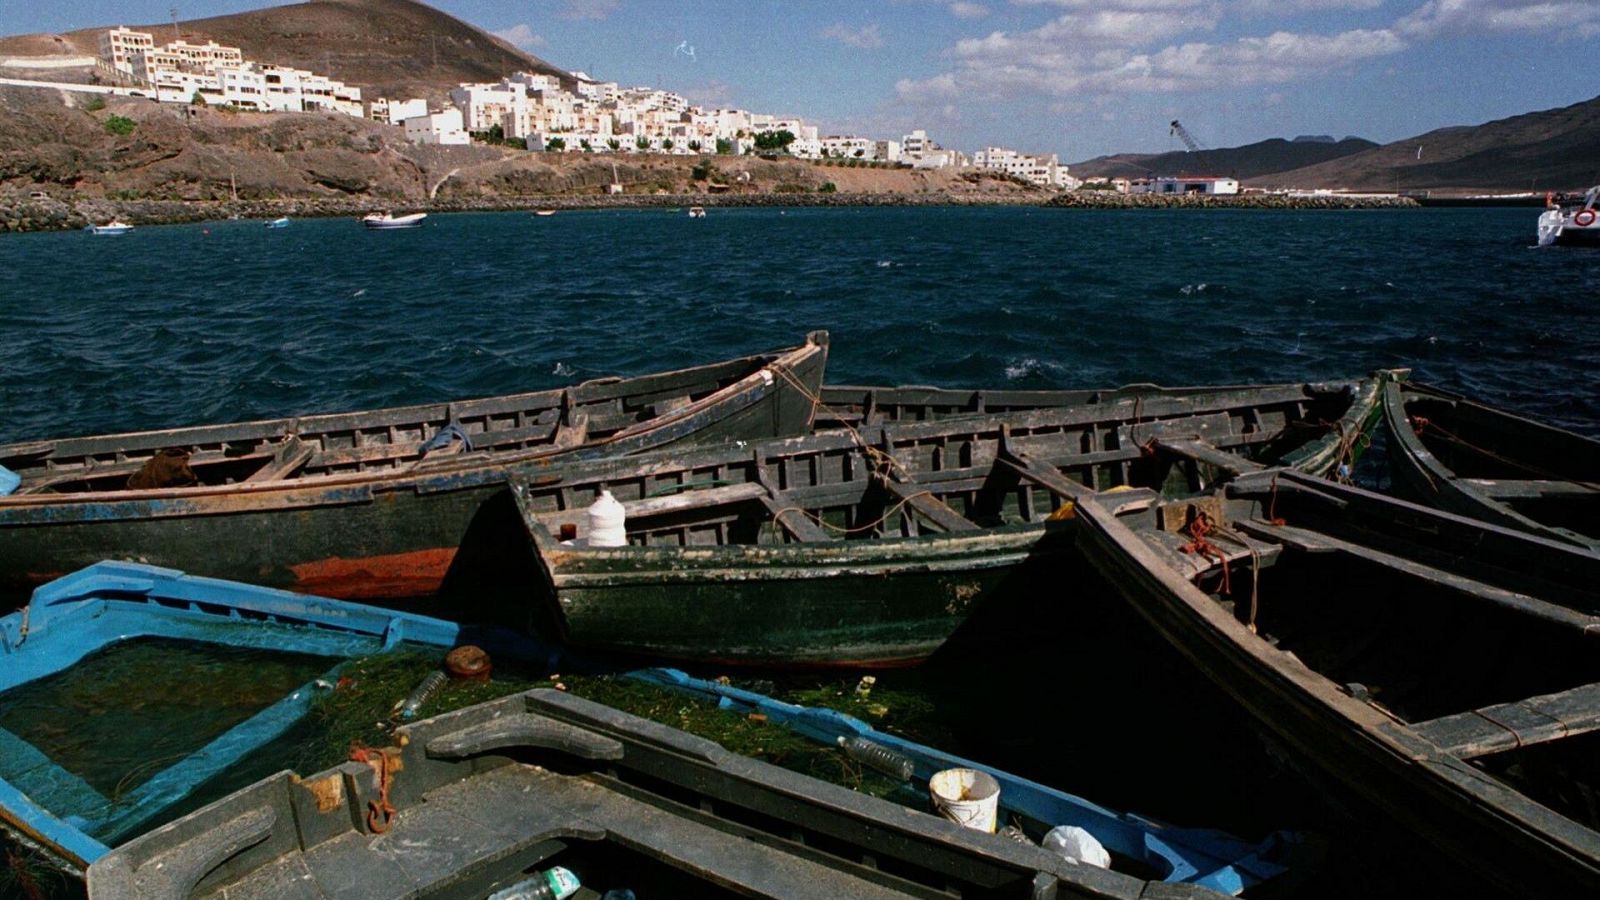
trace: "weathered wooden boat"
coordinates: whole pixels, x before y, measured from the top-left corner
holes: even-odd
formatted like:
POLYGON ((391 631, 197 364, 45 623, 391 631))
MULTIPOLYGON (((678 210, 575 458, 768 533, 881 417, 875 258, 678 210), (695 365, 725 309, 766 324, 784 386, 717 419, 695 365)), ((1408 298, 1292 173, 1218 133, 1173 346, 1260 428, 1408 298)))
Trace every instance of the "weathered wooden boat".
POLYGON ((1077 504, 1078 533, 1088 558, 1160 634, 1277 737, 1289 758, 1388 833, 1522 896, 1593 896, 1600 888, 1600 836, 1593 798, 1600 781, 1600 703, 1600 556, 1565 544, 1290 472, 1241 477, 1212 495, 1133 510, 1086 499, 1077 504))
POLYGON ((1349 469, 1377 413, 1380 376, 1332 385, 1285 385, 1169 395, 1140 394, 1107 402, 923 422, 900 422, 738 448, 712 449, 566 467, 514 479, 512 492, 540 562, 535 602, 553 612, 543 624, 577 645, 656 657, 759 666, 885 666, 914 664, 934 652, 988 595, 1021 589, 1058 554, 1072 551, 1066 509, 1077 493, 1120 487, 1119 503, 1148 505, 1164 491, 1188 492, 1270 463, 1324 475, 1349 469), (586 510, 604 490, 623 503, 628 545, 587 547, 586 510))
POLYGON ((197 796, 218 796, 254 781, 245 762, 258 750, 283 736, 303 718, 315 695, 336 683, 344 661, 401 647, 451 648, 464 639, 508 658, 543 660, 555 651, 529 639, 395 611, 203 578, 145 565, 107 562, 95 565, 39 588, 27 608, 0 619, 0 822, 69 866, 83 867, 112 847, 180 813, 197 796))
POLYGON ((833 898, 924 897, 1112 898, 1222 896, 1195 885, 1153 883, 1135 875, 1073 863, 1053 853, 731 753, 715 743, 557 691, 537 690, 402 727, 397 743, 371 764, 351 763, 301 779, 285 771, 121 847, 89 867, 87 883, 90 900, 254 896, 352 897, 484 896, 526 881, 536 871, 560 865, 576 875, 593 896, 622 888, 643 896, 833 898), (386 804, 396 810, 381 833, 368 826, 368 807, 386 804))
POLYGON ((131 558, 201 574, 349 599, 417 597, 438 589, 473 518, 487 498, 503 492, 507 466, 631 454, 686 443, 711 443, 807 433, 827 356, 827 333, 815 332, 799 347, 684 370, 624 379, 598 379, 564 389, 437 404, 16 444, 0 446, 0 465, 22 476, 15 494, 0 497, 0 590, 24 589, 105 558, 131 558), (170 486, 129 489, 130 479, 163 467, 170 486))
POLYGON ((1407 493, 1442 509, 1593 550, 1600 548, 1600 442, 1430 387, 1411 384, 1386 385, 1383 404, 1390 456, 1396 477, 1407 493))
POLYGON ((1196 885, 1234 896, 1283 875, 1300 845, 1300 836, 1279 831, 1256 845, 1214 829, 1176 828, 1136 814, 1118 813, 1066 792, 876 729, 861 720, 834 710, 786 703, 727 683, 695 678, 677 670, 656 668, 631 671, 627 677, 713 701, 721 708, 760 716, 828 746, 851 747, 858 759, 896 778, 908 773, 906 797, 916 797, 919 807, 927 804, 929 779, 937 772, 960 767, 985 772, 1000 784, 1000 821, 1019 829, 1035 843, 1052 828, 1064 825, 1080 827, 1092 834, 1122 867, 1153 871, 1162 881, 1196 885))

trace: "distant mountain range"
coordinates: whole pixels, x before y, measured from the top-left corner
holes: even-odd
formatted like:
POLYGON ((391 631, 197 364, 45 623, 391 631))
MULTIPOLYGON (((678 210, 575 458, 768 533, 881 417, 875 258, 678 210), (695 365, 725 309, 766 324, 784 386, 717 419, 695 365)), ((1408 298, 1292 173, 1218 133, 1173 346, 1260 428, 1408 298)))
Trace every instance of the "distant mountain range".
POLYGON ((1072 175, 1081 178, 1205 175, 1234 177, 1249 186, 1267 188, 1325 188, 1375 192, 1428 191, 1446 194, 1576 190, 1600 183, 1600 101, 1600 97, 1566 107, 1534 112, 1473 126, 1453 126, 1383 145, 1354 137, 1336 142, 1325 136, 1299 136, 1292 141, 1273 139, 1235 148, 1155 154, 1122 154, 1099 157, 1069 166, 1072 175))
POLYGON ((1450 127, 1293 170, 1249 176, 1250 183, 1264 187, 1325 187, 1364 191, 1425 190, 1444 192, 1496 192, 1578 190, 1600 183, 1600 101, 1600 97, 1566 107, 1529 113, 1474 126, 1450 127))
POLYGON ((1227 176, 1245 180, 1265 175, 1292 170, 1358 153, 1378 147, 1374 142, 1352 137, 1339 141, 1300 137, 1295 140, 1271 139, 1240 147, 1154 154, 1121 154, 1101 157, 1069 165, 1072 176, 1085 179, 1122 177, 1135 178, 1156 175, 1179 176, 1227 176))
MULTIPOLYGON (((516 71, 533 71, 571 79, 568 73, 472 25, 426 5, 410 0, 312 0, 242 13, 180 22, 176 29, 189 42, 212 40, 242 49, 246 58, 312 70, 389 97, 422 96, 439 98, 457 83, 495 81, 516 71)), ((146 25, 113 22, 101 27, 56 35, 26 35, 0 39, 0 55, 95 55, 98 35, 119 23, 155 34, 158 43, 173 40, 173 23, 146 25)))

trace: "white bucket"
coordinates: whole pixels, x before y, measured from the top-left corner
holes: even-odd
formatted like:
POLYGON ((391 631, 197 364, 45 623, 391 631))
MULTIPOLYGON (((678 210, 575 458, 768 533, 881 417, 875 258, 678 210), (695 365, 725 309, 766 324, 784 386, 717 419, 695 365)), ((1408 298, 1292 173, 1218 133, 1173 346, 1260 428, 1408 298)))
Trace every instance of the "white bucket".
POLYGON ((588 532, 586 538, 587 547, 623 547, 628 543, 625 528, 625 510, 621 503, 616 500, 609 491, 602 491, 599 497, 587 510, 588 532))
POLYGON ((966 768, 958 768, 938 772, 929 780, 929 787, 935 809, 943 816, 966 827, 991 833, 996 831, 1000 786, 994 778, 986 773, 966 768))

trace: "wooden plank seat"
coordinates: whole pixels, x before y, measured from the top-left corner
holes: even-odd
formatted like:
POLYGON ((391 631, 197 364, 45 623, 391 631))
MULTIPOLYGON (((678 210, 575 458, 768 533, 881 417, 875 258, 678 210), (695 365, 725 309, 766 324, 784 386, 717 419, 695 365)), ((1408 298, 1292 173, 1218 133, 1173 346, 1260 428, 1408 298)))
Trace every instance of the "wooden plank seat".
POLYGON ((1419 734, 1453 756, 1470 759, 1575 736, 1600 729, 1600 684, 1587 684, 1564 691, 1485 707, 1417 723, 1412 726, 1419 734))
POLYGON ((884 487, 896 500, 946 533, 968 532, 982 530, 980 526, 966 518, 934 495, 925 487, 913 482, 884 481, 884 487))
MULTIPOLYGON (((40 493, 60 485, 119 476, 126 478, 141 470, 149 458, 141 458, 104 463, 93 463, 86 466, 57 469, 44 477, 25 481, 18 494, 40 493)), ((251 452, 240 454, 230 454, 224 451, 205 451, 191 455, 187 461, 190 468, 198 471, 210 465, 258 460, 270 461, 281 447, 277 442, 251 452)))
POLYGON ((1463 577, 1450 572, 1321 533, 1286 525, 1274 525, 1254 520, 1241 520, 1233 525, 1236 530, 1307 553, 1341 553, 1369 561, 1428 583, 1432 583, 1504 608, 1558 625, 1577 629, 1586 634, 1600 636, 1600 618, 1553 603, 1463 577))
POLYGON ((806 513, 804 504, 797 501, 790 495, 782 492, 772 492, 760 498, 775 522, 797 541, 814 543, 836 540, 835 536, 818 524, 806 513))
POLYGON ((1256 540, 1240 532, 1224 533, 1213 531, 1205 536, 1209 544, 1226 557, 1221 561, 1215 556, 1183 548, 1193 546, 1193 539, 1188 535, 1160 530, 1148 532, 1152 549, 1165 558, 1168 564, 1192 581, 1208 574, 1219 571, 1225 562, 1230 567, 1236 564, 1251 565, 1264 569, 1276 562, 1282 552, 1282 545, 1256 540))
POLYGON ((292 435, 286 438, 268 463, 248 476, 244 482, 253 483, 288 478, 307 464, 317 451, 316 447, 302 440, 297 436, 292 435))
MULTIPOLYGON (((628 520, 680 512, 700 508, 769 498, 768 489, 761 484, 749 482, 738 484, 692 490, 670 495, 621 502, 628 520)), ((536 513, 538 520, 554 533, 564 524, 580 525, 586 522, 587 507, 536 513)))
POLYGON ((1153 439, 1153 447, 1159 452, 1210 465, 1232 475, 1240 475, 1253 471, 1260 471, 1267 467, 1259 463, 1242 456, 1226 452, 1206 441, 1163 437, 1153 439))
POLYGON ((1591 498, 1600 499, 1600 484, 1585 482, 1550 480, 1488 479, 1474 479, 1462 478, 1457 483, 1469 486, 1496 500, 1541 499, 1568 498, 1572 499, 1591 498))

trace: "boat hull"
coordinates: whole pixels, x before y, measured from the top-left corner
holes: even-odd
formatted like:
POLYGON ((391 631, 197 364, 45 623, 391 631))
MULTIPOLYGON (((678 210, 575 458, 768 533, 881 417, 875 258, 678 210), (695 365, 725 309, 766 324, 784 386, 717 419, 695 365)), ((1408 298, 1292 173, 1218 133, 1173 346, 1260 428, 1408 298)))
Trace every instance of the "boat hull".
MULTIPOLYGON (((408 470, 227 485, 90 494, 24 495, 0 498, 0 590, 21 591, 102 559, 128 559, 205 575, 344 599, 413 601, 439 591, 461 549, 484 551, 474 559, 495 561, 496 550, 472 545, 478 538, 493 543, 494 496, 504 493, 508 471, 654 450, 803 434, 809 430, 826 360, 826 341, 822 338, 788 355, 784 376, 750 377, 686 410, 594 443, 477 458, 465 453, 461 461, 408 470)), ((493 571, 463 575, 475 579, 495 577, 493 571)))
POLYGON ((1382 410, 1388 441, 1390 463, 1401 493, 1445 511, 1593 550, 1600 550, 1600 537, 1558 526, 1557 521, 1593 520, 1585 509, 1600 510, 1600 483, 1584 490, 1582 480, 1600 472, 1600 442, 1419 385, 1388 384, 1384 390, 1382 410), (1548 497, 1521 508, 1489 496, 1486 480, 1462 475, 1557 481, 1568 479, 1577 488, 1564 497, 1548 497), (1429 448, 1417 426, 1425 433, 1431 430, 1446 438, 1442 455, 1429 448), (1459 458, 1448 455, 1453 443, 1463 453, 1459 458), (1471 440, 1467 442, 1457 431, 1469 431, 1471 440), (1460 416, 1464 424, 1457 424, 1450 416, 1460 416))
POLYGON ((757 667, 849 668, 910 666, 932 655, 974 612, 1017 593, 1071 548, 1064 522, 1060 527, 1022 526, 971 536, 848 542, 833 546, 716 547, 688 553, 588 550, 545 554, 567 639, 579 646, 667 659, 757 667))
POLYGON ((1519 896, 1590 896, 1600 889, 1600 849, 1594 834, 1552 814, 1473 766, 1446 753, 1376 708, 1357 700, 1305 666, 1299 659, 1260 640, 1229 612, 1159 561, 1134 533, 1105 512, 1080 508, 1078 539, 1085 557, 1155 631, 1272 734, 1299 768, 1334 795, 1345 808, 1355 810, 1397 836, 1414 839, 1454 865, 1466 865, 1519 896))

